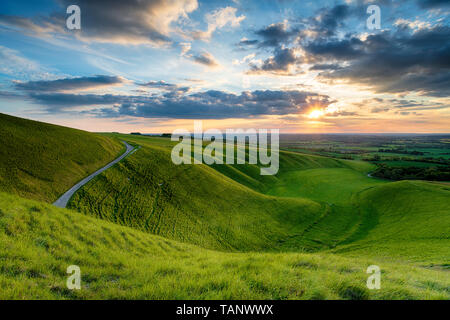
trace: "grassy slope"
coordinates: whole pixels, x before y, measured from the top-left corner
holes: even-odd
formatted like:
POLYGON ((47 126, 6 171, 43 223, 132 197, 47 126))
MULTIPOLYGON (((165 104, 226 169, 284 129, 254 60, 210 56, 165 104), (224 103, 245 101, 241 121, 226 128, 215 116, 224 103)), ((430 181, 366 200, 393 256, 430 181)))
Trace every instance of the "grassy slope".
POLYGON ((71 206, 86 213, 173 239, 221 250, 305 251, 329 250, 349 254, 353 252, 370 257, 394 257, 406 261, 448 263, 450 219, 450 191, 441 185, 423 182, 392 183, 367 177, 367 173, 374 167, 364 162, 340 160, 282 151, 280 171, 276 177, 261 177, 256 166, 246 165, 209 167, 204 165, 174 166, 170 160, 170 140, 157 138, 121 136, 121 138, 141 145, 142 149, 129 158, 88 185, 74 197, 71 206), (412 250, 402 250, 404 239, 398 236, 403 235, 412 250), (414 250, 414 243, 421 242, 421 250, 414 250), (386 241, 386 230, 390 230, 391 241, 386 241), (433 249, 423 250, 427 246, 433 249))
POLYGON ((365 215, 362 220, 362 227, 347 239, 347 244, 335 250, 335 252, 344 253, 355 257, 362 254, 418 262, 450 266, 450 185, 445 183, 432 183, 420 181, 400 181, 378 186, 364 190, 355 197, 365 215))
MULTIPOLYGON (((365 174, 373 168, 367 163, 282 152, 280 172, 277 176, 262 177, 256 166, 174 166, 170 160, 170 143, 169 139, 109 135, 127 140, 142 146, 140 150, 100 176, 78 192, 71 203, 72 207, 114 223, 95 219, 5 194, 0 194, 0 244, 0 286, 8 289, 0 291, 1 298, 300 298, 449 298, 449 185, 406 181, 393 184, 369 178, 365 174), (84 286, 80 292, 66 291, 64 284, 65 269, 70 263, 82 266, 84 286), (379 264, 384 272, 381 291, 366 291, 364 269, 371 264, 379 264), (273 251, 299 251, 303 250, 323 250, 314 254, 278 253, 273 251), (164 239, 147 232, 199 245, 199 247, 164 239), (246 253, 209 251, 204 247, 224 251, 252 251, 246 253), (133 230, 116 224, 131 226, 133 230), (272 251, 258 254, 254 251, 272 251)), ((65 173, 59 164, 64 162, 82 177, 83 154, 104 143, 116 143, 106 137, 93 142, 99 136, 70 129, 2 116, 4 123, 18 123, 1 129, 3 140, 12 148, 11 136, 28 145, 27 157, 41 159, 29 165, 33 172, 55 171, 51 181, 35 178, 18 182, 5 170, 0 173, 2 187, 9 181, 6 191, 43 200, 65 173), (53 154, 49 146, 58 143, 62 152, 53 154), (67 148, 72 143, 79 149, 67 148)), ((2 154, 3 168, 18 166, 9 160, 13 156, 2 154)), ((24 149, 12 154, 18 163, 25 162, 24 149)))
POLYGON ((69 210, 56 208, 47 204, 0 193, 0 241, 2 249, 0 253, 0 299, 119 299, 325 299, 450 299, 448 272, 400 264, 382 263, 382 290, 369 290, 365 287, 367 266, 379 263, 373 259, 357 258, 345 258, 338 255, 322 253, 309 254, 293 253, 226 253, 208 250, 191 245, 180 243, 109 222, 85 216, 69 210), (66 268, 70 265, 77 265, 81 268, 82 290, 69 291, 66 287, 66 268))
POLYGON ((170 149, 158 146, 157 143, 167 143, 168 139, 130 138, 129 141, 141 144, 141 149, 90 183, 74 196, 68 206, 98 217, 177 240, 193 243, 208 248, 228 250, 271 250, 279 248, 295 229, 305 229, 313 219, 321 215, 324 208, 319 204, 307 199, 283 199, 265 195, 248 188, 204 165, 194 166, 175 166, 170 159, 170 149))
POLYGON ((173 239, 196 244, 208 248, 227 250, 312 250, 322 246, 306 237, 300 237, 318 220, 332 210, 329 203, 313 201, 304 197, 277 197, 259 192, 284 182, 283 176, 289 176, 297 168, 332 167, 353 172, 358 176, 370 181, 361 171, 367 171, 372 167, 366 163, 352 162, 286 152, 281 153, 280 176, 261 176, 256 165, 221 165, 210 167, 205 165, 175 166, 170 158, 171 143, 168 139, 126 136, 120 138, 143 146, 138 152, 107 172, 78 192, 69 204, 70 207, 95 216, 173 239))
POLYGON ((2 147, 0 151, 0 190, 43 201, 52 202, 78 181, 114 159, 117 155, 123 151, 123 147, 119 141, 103 136, 74 129, 28 120, 0 114, 0 140, 2 147))

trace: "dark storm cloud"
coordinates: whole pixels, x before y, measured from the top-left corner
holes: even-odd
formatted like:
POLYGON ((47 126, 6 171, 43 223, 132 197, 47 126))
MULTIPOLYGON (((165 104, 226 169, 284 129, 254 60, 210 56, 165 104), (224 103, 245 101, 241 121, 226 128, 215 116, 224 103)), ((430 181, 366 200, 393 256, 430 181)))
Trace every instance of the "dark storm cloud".
POLYGON ((305 91, 284 91, 259 90, 250 92, 243 92, 239 95, 220 91, 208 91, 188 95, 156 96, 89 95, 66 94, 57 93, 53 94, 38 94, 34 93, 29 96, 32 101, 46 107, 49 112, 58 112, 70 110, 72 107, 87 106, 93 107, 101 105, 111 105, 112 107, 97 109, 90 111, 100 117, 112 117, 131 116, 151 118, 204 119, 216 119, 254 117, 269 115, 284 115, 294 113, 301 113, 312 105, 324 108, 333 102, 327 96, 305 91))
POLYGON ((56 80, 46 81, 38 81, 20 82, 16 82, 15 85, 16 89, 25 91, 48 92, 55 92, 71 90, 82 90, 95 88, 99 87, 115 85, 124 83, 125 80, 121 77, 115 76, 98 75, 96 76, 89 77, 69 78, 56 80))
POLYGON ((399 93, 415 91, 425 95, 436 96, 448 96, 450 92, 450 27, 444 26, 437 26, 433 28, 423 29, 413 32, 400 31, 395 33, 385 32, 368 36, 364 41, 355 38, 308 44, 305 48, 306 52, 311 55, 311 59, 322 61, 338 61, 345 62, 349 65, 338 70, 321 73, 321 77, 327 79, 344 79, 355 83, 364 84, 374 88, 378 92, 386 92, 399 93))

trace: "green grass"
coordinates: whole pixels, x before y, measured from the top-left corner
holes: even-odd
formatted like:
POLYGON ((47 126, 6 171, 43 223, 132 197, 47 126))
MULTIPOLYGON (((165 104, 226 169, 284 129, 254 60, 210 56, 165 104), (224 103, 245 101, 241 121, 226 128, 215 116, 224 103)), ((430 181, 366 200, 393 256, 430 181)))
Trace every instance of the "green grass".
POLYGON ((367 189, 358 194, 356 199, 363 211, 371 213, 365 217, 363 223, 366 228, 361 228, 364 232, 355 233, 349 242, 354 242, 336 250, 336 252, 349 252, 352 256, 369 255, 387 258, 425 263, 449 264, 450 257, 450 183, 432 183, 420 181, 402 181, 382 185, 367 189))
POLYGON ((51 179, 15 180, 4 170, 0 172, 1 183, 11 187, 0 189, 17 195, 0 193, 0 298, 101 299, 113 298, 194 299, 449 299, 450 276, 448 267, 450 263, 450 184, 418 181, 391 182, 367 177, 375 166, 367 162, 351 161, 285 151, 280 153, 280 170, 276 176, 261 176, 257 165, 174 165, 169 157, 173 142, 164 138, 110 134, 100 135, 3 116, 2 141, 11 148, 11 136, 31 148, 18 148, 11 156, 1 155, 4 165, 14 167, 12 159, 23 167, 27 164, 40 177, 49 170, 51 179), (140 149, 100 175, 76 193, 69 204, 73 210, 59 209, 41 202, 23 199, 19 196, 48 201, 58 193, 53 189, 65 179, 80 180, 94 165, 79 152, 97 152, 114 158, 121 149, 119 139, 141 146, 140 149), (74 264, 82 268, 83 289, 72 292, 65 287, 66 267, 74 264), (382 272, 382 290, 368 290, 365 285, 367 265, 380 265, 382 272), (65 166, 80 176, 76 179, 66 176, 65 166), (26 161, 38 156, 39 162, 26 161), (57 150, 49 147, 58 144, 57 150))
POLYGON ((0 193, 0 241, 2 248, 0 252, 0 299, 450 299, 450 279, 446 270, 429 266, 422 267, 396 263, 380 262, 371 258, 349 258, 327 253, 227 253, 209 250, 170 240, 109 222, 85 216, 69 210, 57 208, 47 204, 0 193), (381 265, 381 290, 368 290, 365 285, 367 279, 366 268, 373 264, 381 265), (78 265, 81 270, 81 290, 68 290, 66 286, 67 275, 66 270, 69 265, 78 265))
MULTIPOLYGON (((69 207, 90 215, 167 237, 176 240, 193 243, 210 249, 235 250, 247 251, 252 250, 272 250, 284 245, 285 240, 296 230, 306 228, 314 217, 320 216, 323 208, 319 203, 306 199, 283 199, 261 194, 221 174, 207 165, 175 166, 170 159, 170 149, 158 144, 168 142, 153 138, 129 138, 125 136, 129 141, 140 144, 142 148, 116 166, 107 171, 78 192, 69 203, 69 207)), ((295 250, 300 247, 294 244, 295 250)))
POLYGON ((257 165, 187 165, 175 166, 170 159, 170 148, 173 144, 167 139, 144 137, 120 136, 120 138, 142 146, 139 151, 86 186, 71 200, 70 207, 84 213, 176 240, 195 244, 206 248, 230 251, 311 251, 326 250, 351 255, 353 250, 370 257, 393 257, 411 261, 446 263, 448 259, 450 220, 450 191, 443 185, 424 182, 392 183, 366 176, 375 166, 367 162, 332 159, 325 157, 287 152, 280 152, 280 172, 275 176, 261 176, 257 165), (404 240, 394 235, 408 235, 411 247, 420 242, 422 247, 429 244, 433 250, 401 250, 404 240), (392 230, 391 241, 387 241, 383 230, 392 230), (361 243, 370 244, 370 249, 365 250, 361 243))
POLYGON ((0 191, 16 194, 29 198, 50 202, 54 201, 77 182, 111 161, 124 151, 124 147, 118 140, 103 136, 79 130, 18 118, 0 113, 0 139, 2 146, 0 150, 0 191))

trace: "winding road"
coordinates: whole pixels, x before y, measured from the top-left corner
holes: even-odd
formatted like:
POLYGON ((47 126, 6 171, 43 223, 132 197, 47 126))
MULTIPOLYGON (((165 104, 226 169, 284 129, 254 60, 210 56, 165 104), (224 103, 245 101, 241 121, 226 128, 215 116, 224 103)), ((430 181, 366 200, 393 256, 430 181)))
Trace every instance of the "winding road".
POLYGON ((52 204, 58 207, 65 208, 67 205, 70 199, 74 194, 77 191, 95 177, 112 166, 120 161, 128 155, 133 152, 139 148, 135 148, 124 141, 122 141, 126 147, 126 151, 119 157, 113 161, 102 168, 93 173, 79 182, 66 192, 52 204))

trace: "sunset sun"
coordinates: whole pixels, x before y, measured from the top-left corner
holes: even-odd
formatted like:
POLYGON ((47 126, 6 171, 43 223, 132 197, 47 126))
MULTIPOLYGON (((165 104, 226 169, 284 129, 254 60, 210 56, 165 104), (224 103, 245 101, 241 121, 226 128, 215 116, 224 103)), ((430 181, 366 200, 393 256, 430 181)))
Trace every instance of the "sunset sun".
POLYGON ((323 116, 324 115, 324 111, 318 109, 314 109, 316 110, 312 110, 308 115, 308 118, 313 119, 317 119, 323 116))

